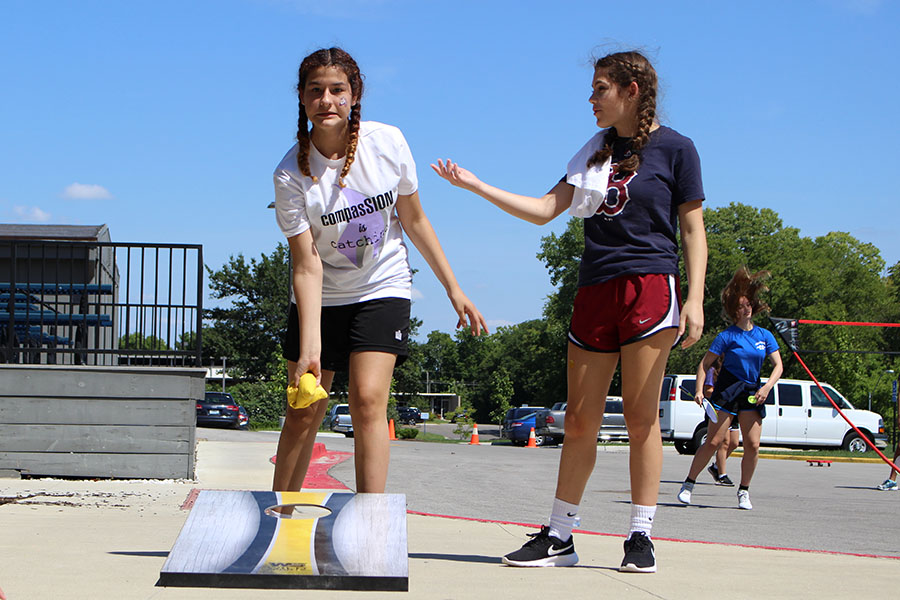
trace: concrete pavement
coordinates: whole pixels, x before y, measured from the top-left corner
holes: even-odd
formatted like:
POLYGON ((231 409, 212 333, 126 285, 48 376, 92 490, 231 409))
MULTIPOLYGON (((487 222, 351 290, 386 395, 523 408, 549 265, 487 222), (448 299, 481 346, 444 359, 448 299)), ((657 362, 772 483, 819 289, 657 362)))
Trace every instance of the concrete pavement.
MULTIPOLYGON (((403 592, 358 592, 165 588, 155 585, 164 562, 188 514, 182 506, 193 488, 267 490, 271 480, 274 436, 249 436, 240 441, 199 441, 197 481, 109 481, 0 479, 0 585, 9 600, 78 599, 135 599, 326 598, 398 598, 403 592)), ((900 583, 900 563, 897 559, 745 547, 731 544, 655 540, 660 572, 653 575, 619 574, 616 569, 622 555, 622 535, 578 534, 575 543, 581 562, 569 569, 519 569, 502 566, 498 557, 521 544, 530 528, 493 521, 425 516, 426 508, 408 516, 410 589, 406 597, 426 600, 547 596, 566 598, 710 598, 725 595, 731 598, 831 598, 892 596, 900 583)), ((417 443, 391 444, 394 456, 416 449, 417 443)), ((344 449, 343 440, 322 437, 326 447, 344 449)))

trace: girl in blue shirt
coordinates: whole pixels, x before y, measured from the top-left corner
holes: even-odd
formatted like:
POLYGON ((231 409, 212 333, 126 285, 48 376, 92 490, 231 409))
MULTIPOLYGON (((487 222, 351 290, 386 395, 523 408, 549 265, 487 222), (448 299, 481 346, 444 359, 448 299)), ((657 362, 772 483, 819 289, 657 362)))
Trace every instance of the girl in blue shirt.
MULTIPOLYGON (((716 410, 717 422, 710 422, 706 441, 696 452, 687 477, 678 495, 678 500, 685 504, 691 504, 691 495, 696 478, 726 437, 732 420, 738 418, 742 433, 744 453, 741 465, 741 480, 737 496, 739 509, 753 509, 749 497, 749 485, 757 464, 762 420, 765 415, 765 400, 784 370, 778 344, 770 331, 753 325, 753 315, 769 310, 768 306, 758 298, 758 294, 767 289, 762 282, 770 272, 761 271, 751 275, 745 265, 737 271, 722 293, 723 311, 735 323, 716 337, 697 369, 697 381, 704 381, 708 370, 719 357, 723 357, 723 365, 709 400, 716 410), (761 367, 767 356, 774 365, 766 384, 760 385, 761 367)), ((701 386, 695 399, 700 404, 705 395, 701 386)))

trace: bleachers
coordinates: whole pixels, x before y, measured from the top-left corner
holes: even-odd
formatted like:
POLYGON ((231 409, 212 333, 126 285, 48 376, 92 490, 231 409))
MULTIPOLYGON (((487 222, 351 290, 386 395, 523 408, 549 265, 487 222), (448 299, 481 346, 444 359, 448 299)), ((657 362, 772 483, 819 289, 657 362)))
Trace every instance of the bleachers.
MULTIPOLYGON (((51 327, 76 327, 81 324, 94 327, 113 327, 113 322, 111 314, 97 313, 73 313, 64 309, 81 305, 80 298, 86 295, 103 296, 112 296, 113 286, 109 284, 78 284, 70 283, 62 284, 18 283, 0 282, 0 325, 6 326, 12 319, 17 343, 27 346, 70 346, 74 343, 70 337, 55 335, 43 329, 51 327)), ((88 308, 93 303, 87 303, 88 308)))

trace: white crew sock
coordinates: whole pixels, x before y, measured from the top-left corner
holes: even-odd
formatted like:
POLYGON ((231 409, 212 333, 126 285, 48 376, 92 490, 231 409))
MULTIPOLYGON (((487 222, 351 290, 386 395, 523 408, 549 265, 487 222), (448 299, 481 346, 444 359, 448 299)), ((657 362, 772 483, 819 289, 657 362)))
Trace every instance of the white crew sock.
POLYGON ((630 532, 639 531, 645 533, 649 538, 653 519, 657 508, 656 505, 652 506, 647 506, 632 504, 630 532))
POLYGON ((562 541, 567 541, 571 536, 572 530, 579 521, 578 513, 579 505, 571 504, 555 497, 549 523, 550 535, 556 537, 562 541))

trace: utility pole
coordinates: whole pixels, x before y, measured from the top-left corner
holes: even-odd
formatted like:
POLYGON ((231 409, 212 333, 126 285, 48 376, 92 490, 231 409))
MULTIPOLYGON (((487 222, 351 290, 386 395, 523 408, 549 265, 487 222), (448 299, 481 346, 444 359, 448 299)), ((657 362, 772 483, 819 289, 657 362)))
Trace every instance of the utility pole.
POLYGON ((222 392, 225 392, 225 376, 226 378, 225 371, 227 358, 226 357, 222 357, 223 364, 221 377, 222 387, 222 392))

